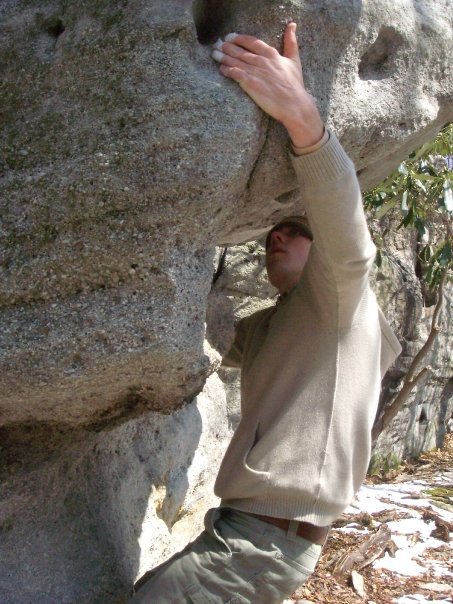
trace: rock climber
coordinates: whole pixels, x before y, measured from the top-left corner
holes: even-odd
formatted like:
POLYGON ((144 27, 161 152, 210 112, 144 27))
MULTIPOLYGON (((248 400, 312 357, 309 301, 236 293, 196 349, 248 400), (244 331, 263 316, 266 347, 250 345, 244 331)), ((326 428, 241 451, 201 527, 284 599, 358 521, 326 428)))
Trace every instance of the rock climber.
POLYGON ((285 126, 292 145, 292 159, 307 216, 290 216, 271 228, 266 240, 266 264, 269 280, 280 292, 278 303, 239 321, 234 342, 223 364, 241 369, 241 419, 223 459, 215 486, 221 505, 205 514, 205 531, 181 552, 143 577, 131 602, 166 604, 174 602, 278 604, 293 593, 313 572, 332 523, 348 506, 365 477, 370 454, 372 425, 376 414, 382 376, 399 353, 401 347, 378 306, 368 280, 375 253, 363 212, 360 190, 353 165, 334 134, 325 128, 313 97, 305 90, 296 34, 296 23, 287 24, 282 52, 249 35, 231 34, 216 44, 213 53, 223 75, 237 83, 261 109, 285 126))

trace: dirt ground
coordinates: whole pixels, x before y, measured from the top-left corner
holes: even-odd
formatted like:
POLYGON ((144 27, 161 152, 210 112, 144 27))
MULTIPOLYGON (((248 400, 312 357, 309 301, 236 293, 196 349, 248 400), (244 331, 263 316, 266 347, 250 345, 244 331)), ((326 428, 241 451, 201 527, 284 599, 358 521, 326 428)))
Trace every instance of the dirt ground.
MULTIPOLYGON (((316 570, 308 582, 292 596, 292 601, 301 603, 338 604, 394 604, 400 597, 403 602, 453 602, 453 559, 449 533, 453 530, 451 521, 453 509, 453 433, 447 437, 444 449, 424 453, 417 461, 403 464, 398 470, 384 476, 374 476, 367 479, 367 485, 397 483, 402 484, 417 481, 426 483, 424 493, 429 492, 429 503, 422 508, 400 503, 397 510, 390 500, 389 510, 372 513, 345 514, 334 526, 316 570), (423 522, 436 524, 430 536, 438 540, 435 547, 427 547, 417 559, 417 564, 426 568, 426 572, 413 576, 406 576, 385 568, 375 567, 375 562, 386 553, 393 557, 396 547, 386 523, 397 521, 412 516, 415 509, 423 522), (451 575, 439 574, 429 561, 437 561, 451 575), (352 531, 341 530, 345 525, 357 527, 352 531), (440 487, 438 476, 443 476, 440 487), (361 526, 364 534, 360 534, 361 526)), ((415 542, 421 537, 416 532, 409 538, 415 542)))

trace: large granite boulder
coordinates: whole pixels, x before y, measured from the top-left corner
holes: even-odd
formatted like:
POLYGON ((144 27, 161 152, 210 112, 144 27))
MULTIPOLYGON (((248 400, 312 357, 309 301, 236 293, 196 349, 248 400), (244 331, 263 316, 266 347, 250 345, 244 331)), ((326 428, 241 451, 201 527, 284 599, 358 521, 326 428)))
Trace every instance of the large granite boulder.
POLYGON ((452 38, 450 2, 369 3, 325 1, 260 2, 232 2, 172 0, 165 2, 61 2, 57 0, 20 2, 2 2, 0 54, 2 63, 1 254, 0 305, 2 314, 4 363, 1 375, 0 406, 7 422, 59 420, 71 425, 114 421, 153 409, 171 410, 200 391, 212 361, 202 347, 205 303, 210 286, 214 244, 248 239, 299 202, 282 129, 262 114, 234 83, 224 80, 210 57, 210 42, 229 31, 248 31, 279 47, 285 21, 297 20, 307 85, 316 96, 326 122, 335 129, 356 164, 365 188, 377 182, 405 155, 452 117, 452 76, 448 66, 452 38))
MULTIPOLYGON (((232 302, 216 291, 226 314, 220 327, 211 322, 208 341, 204 338, 207 301, 211 286, 215 245, 255 239, 269 224, 300 205, 283 129, 263 115, 235 84, 222 78, 210 57, 210 43, 231 30, 252 33, 279 47, 285 21, 297 20, 307 86, 318 99, 322 113, 356 163, 364 189, 379 181, 404 157, 452 117, 451 3, 447 1, 368 2, 306 1, 221 2, 217 0, 117 1, 4 0, 0 5, 0 321, 0 401, 1 547, 0 599, 11 604, 66 602, 121 602, 136 575, 177 547, 178 521, 191 508, 198 519, 210 500, 206 494, 235 418, 233 377, 227 378, 227 402, 214 376, 201 396, 205 411, 192 402, 220 361, 214 346, 225 347, 231 327, 232 302), (199 468, 191 476, 194 455, 199 468)), ((217 306, 210 300, 210 318, 217 306)))

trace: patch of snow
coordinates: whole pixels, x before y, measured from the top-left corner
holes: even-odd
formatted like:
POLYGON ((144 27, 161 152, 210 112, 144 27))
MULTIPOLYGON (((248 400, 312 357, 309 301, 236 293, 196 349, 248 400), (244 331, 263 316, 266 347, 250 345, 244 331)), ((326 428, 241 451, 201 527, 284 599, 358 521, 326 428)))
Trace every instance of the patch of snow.
POLYGON ((358 527, 356 523, 351 523, 341 528, 341 531, 347 533, 355 533, 360 532, 361 535, 366 535, 370 533, 370 532, 367 528, 363 527, 358 527))
POLYGON ((387 552, 382 559, 381 558, 374 563, 374 568, 384 568, 400 575, 409 576, 417 576, 426 572, 426 568, 420 565, 412 559, 412 554, 410 550, 399 549, 395 553, 395 557, 390 557, 387 552))
POLYGON ((402 519, 389 522, 387 524, 392 534, 411 535, 419 534, 420 538, 429 538, 431 531, 435 529, 435 525, 434 521, 430 521, 426 522, 421 518, 412 517, 414 518, 402 519))
MULTIPOLYGON (((450 522, 453 522, 453 514, 436 506, 434 502, 424 498, 422 492, 431 485, 422 479, 409 482, 390 484, 363 485, 346 511, 349 514, 367 513, 371 514, 386 511, 393 512, 398 511, 412 517, 391 521, 387 523, 392 535, 392 539, 397 547, 394 558, 387 554, 373 563, 374 568, 384 568, 403 576, 419 576, 430 570, 440 577, 449 577, 453 575, 442 563, 424 556, 426 548, 437 548, 441 546, 446 546, 444 542, 430 536, 435 527, 434 520, 426 521, 422 519, 423 508, 432 509, 440 517, 450 522)), ((424 596, 414 595, 398 599, 398 604, 412 603, 418 601, 425 602, 424 596)), ((367 530, 354 528, 354 522, 338 530, 350 533, 356 532, 361 535, 367 534, 367 530)))
POLYGON ((359 510, 370 514, 387 510, 395 510, 399 509, 397 505, 388 504, 380 501, 378 494, 373 487, 364 484, 356 495, 353 502, 344 512, 350 514, 356 514, 359 510))
POLYGON ((409 596, 403 596, 395 600, 394 599, 395 604, 414 604, 414 602, 424 603, 437 604, 451 604, 451 600, 428 600, 422 595, 418 594, 414 594, 409 596))

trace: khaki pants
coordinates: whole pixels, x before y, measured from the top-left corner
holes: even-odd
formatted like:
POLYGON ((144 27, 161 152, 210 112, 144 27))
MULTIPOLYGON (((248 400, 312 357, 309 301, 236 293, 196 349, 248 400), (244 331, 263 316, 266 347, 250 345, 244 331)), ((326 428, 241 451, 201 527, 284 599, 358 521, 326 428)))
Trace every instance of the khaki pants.
POLYGON ((291 524, 287 532, 247 514, 230 509, 210 509, 205 518, 205 529, 198 538, 166 562, 146 574, 136 586, 137 591, 130 602, 134 604, 251 604, 279 604, 305 582, 313 571, 321 553, 322 547, 295 535, 297 523, 291 524))

